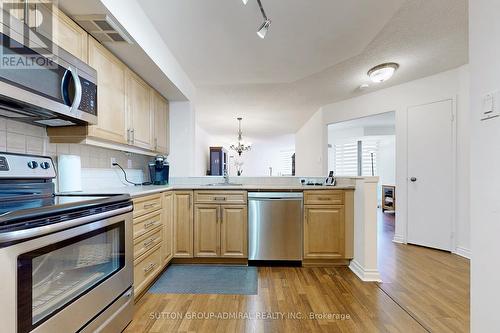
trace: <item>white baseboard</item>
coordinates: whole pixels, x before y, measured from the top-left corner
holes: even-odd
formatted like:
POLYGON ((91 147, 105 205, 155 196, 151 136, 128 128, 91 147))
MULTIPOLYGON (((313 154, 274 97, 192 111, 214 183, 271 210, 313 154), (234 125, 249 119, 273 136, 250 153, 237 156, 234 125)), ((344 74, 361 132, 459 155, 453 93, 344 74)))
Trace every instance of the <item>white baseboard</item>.
POLYGON ((369 282, 382 282, 378 269, 364 269, 357 261, 353 259, 350 263, 349 267, 362 281, 369 282))
POLYGON ((406 243, 404 238, 403 235, 397 234, 395 234, 393 238, 393 242, 397 243, 401 243, 402 244, 406 243))
POLYGON ((460 256, 467 258, 467 259, 471 259, 471 250, 463 247, 457 246, 455 251, 454 253, 460 256))

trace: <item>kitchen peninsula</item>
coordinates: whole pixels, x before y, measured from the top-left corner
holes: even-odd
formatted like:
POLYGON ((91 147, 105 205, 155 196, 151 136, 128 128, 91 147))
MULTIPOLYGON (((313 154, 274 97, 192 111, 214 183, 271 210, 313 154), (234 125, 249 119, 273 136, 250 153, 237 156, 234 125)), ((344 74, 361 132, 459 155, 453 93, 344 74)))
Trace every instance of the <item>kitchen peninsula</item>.
POLYGON ((315 186, 301 185, 299 179, 293 177, 275 178, 238 178, 238 184, 232 183, 224 184, 222 177, 191 177, 172 179, 170 185, 126 186, 84 190, 85 194, 129 194, 134 204, 133 219, 134 257, 134 285, 136 298, 141 295, 169 263, 196 264, 228 264, 247 265, 249 261, 248 193, 259 192, 299 192, 303 198, 301 222, 302 235, 301 239, 302 261, 302 266, 319 266, 348 265, 363 280, 379 280, 376 265, 376 210, 376 177, 339 179, 336 186, 315 186), (361 254, 369 253, 370 257, 361 254))

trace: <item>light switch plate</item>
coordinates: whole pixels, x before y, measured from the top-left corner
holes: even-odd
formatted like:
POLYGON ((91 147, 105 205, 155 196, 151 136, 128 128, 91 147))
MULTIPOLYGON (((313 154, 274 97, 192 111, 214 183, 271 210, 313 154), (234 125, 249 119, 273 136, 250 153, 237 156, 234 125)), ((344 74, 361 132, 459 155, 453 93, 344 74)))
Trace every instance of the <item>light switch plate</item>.
POLYGON ((486 120, 498 117, 500 116, 500 91, 496 91, 498 92, 495 92, 484 95, 482 101, 481 120, 486 120))

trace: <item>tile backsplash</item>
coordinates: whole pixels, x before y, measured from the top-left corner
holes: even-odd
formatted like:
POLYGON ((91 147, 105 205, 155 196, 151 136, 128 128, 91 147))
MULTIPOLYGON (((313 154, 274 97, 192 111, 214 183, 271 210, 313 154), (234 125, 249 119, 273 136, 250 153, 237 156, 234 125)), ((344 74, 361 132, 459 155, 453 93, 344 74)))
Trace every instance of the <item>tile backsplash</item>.
POLYGON ((114 158, 123 168, 132 169, 135 176, 134 178, 138 178, 138 171, 145 172, 147 163, 152 157, 137 154, 133 154, 120 151, 80 144, 51 144, 47 136, 45 128, 23 123, 0 117, 0 151, 51 156, 57 165, 57 156, 65 154, 78 155, 81 159, 82 169, 99 169, 106 175, 105 169, 111 169, 111 159, 114 158))

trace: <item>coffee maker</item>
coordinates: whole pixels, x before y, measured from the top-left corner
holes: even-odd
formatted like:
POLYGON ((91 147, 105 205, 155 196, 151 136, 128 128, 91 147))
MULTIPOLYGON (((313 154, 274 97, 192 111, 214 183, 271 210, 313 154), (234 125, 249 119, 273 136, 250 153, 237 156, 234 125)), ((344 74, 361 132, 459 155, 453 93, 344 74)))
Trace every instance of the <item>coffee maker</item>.
POLYGON ((166 156, 161 155, 157 155, 153 161, 149 162, 148 166, 149 168, 151 184, 155 185, 167 185, 169 180, 169 164, 166 159, 166 156))

